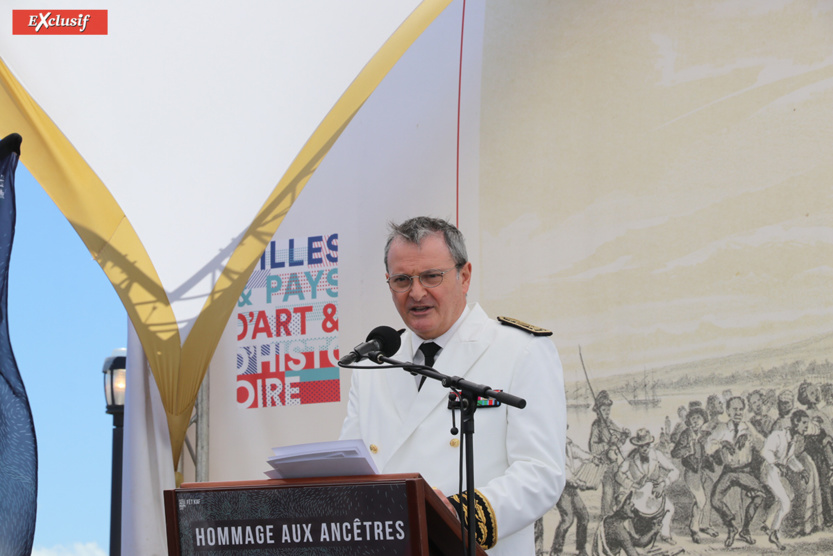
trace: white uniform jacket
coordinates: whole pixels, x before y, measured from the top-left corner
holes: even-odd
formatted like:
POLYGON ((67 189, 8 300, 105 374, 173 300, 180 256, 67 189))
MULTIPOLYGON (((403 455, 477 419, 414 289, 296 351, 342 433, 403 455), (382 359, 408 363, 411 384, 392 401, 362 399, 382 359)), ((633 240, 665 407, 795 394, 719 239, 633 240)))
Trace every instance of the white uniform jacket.
MULTIPOLYGON (((566 405, 561 364, 551 338, 538 336, 491 320, 479 306, 475 305, 437 358, 434 368, 445 375, 455 376, 524 398, 528 402, 523 410, 504 405, 478 408, 475 413, 474 451, 476 488, 490 503, 497 521, 497 544, 488 551, 490 555, 521 556, 534 554, 533 522, 556 504, 565 484, 566 405)), ((353 373, 346 418, 341 433, 341 439, 361 439, 369 446, 381 473, 420 472, 431 486, 441 489, 447 497, 457 493, 460 450, 450 432, 452 424, 446 389, 437 381, 429 379, 417 393, 414 376, 400 369, 355 369, 353 373)), ((411 331, 403 334, 402 347, 392 358, 401 361, 413 361, 411 331)), ((459 428, 459 412, 455 412, 459 428)))

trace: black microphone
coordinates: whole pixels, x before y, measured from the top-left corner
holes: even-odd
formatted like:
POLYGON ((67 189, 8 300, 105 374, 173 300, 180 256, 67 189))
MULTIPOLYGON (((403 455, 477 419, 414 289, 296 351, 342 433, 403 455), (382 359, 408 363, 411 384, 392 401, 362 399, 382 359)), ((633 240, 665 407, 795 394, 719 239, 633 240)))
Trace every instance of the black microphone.
POLYGON ((400 333, 388 326, 379 326, 371 331, 364 343, 358 345, 348 354, 343 357, 339 360, 339 365, 349 365, 368 357, 371 352, 377 351, 381 352, 384 356, 389 357, 397 352, 401 344, 400 333))

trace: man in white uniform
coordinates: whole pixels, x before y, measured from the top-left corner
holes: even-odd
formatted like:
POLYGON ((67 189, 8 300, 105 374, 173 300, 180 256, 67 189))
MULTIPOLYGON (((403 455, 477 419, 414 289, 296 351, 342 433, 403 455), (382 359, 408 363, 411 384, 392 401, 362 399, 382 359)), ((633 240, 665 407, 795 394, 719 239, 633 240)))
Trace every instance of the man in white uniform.
MULTIPOLYGON (((476 431, 474 442, 478 542, 493 556, 530 556, 534 554, 534 522, 557 503, 565 484, 566 406, 561 365, 548 331, 510 320, 505 325, 489 318, 478 304, 468 308, 466 300, 472 273, 461 232, 445 221, 420 216, 393 227, 385 251, 386 274, 393 301, 408 329, 402 336, 402 346, 393 359, 425 364, 424 349, 429 349, 435 370, 523 398, 528 402, 524 410, 504 405, 481 406, 475 413, 476 431), (432 349, 419 347, 429 341, 440 347, 432 349)), ((420 377, 401 370, 356 369, 353 374, 347 412, 340 438, 361 438, 368 446, 382 473, 419 472, 431 485, 446 493, 458 492, 459 440, 450 434, 451 412, 448 408, 448 391, 438 381, 428 380, 420 386, 420 377)), ((461 505, 456 495, 450 499, 455 506, 461 505)))

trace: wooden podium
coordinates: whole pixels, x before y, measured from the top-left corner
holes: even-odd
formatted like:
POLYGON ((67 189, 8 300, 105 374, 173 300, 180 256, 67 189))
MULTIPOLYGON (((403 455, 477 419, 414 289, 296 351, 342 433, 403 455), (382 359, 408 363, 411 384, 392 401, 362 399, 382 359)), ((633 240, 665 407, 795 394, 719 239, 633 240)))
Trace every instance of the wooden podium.
MULTIPOLYGON (((181 488, 164 492, 169 556, 238 556, 326 554, 336 556, 361 555, 395 556, 463 555, 460 522, 419 474, 389 475, 183 484, 181 488)), ((487 556, 481 548, 477 547, 478 556, 487 556)))

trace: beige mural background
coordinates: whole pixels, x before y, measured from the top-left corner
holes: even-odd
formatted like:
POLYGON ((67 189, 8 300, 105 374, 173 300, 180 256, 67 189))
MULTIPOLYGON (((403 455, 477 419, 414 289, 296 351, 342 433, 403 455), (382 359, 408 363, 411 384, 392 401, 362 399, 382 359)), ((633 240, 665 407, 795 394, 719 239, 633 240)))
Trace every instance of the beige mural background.
MULTIPOLYGON (((738 0, 716 1, 494 1, 487 2, 483 74, 480 198, 480 299, 491 315, 511 315, 551 329, 562 357, 568 394, 576 403, 588 400, 579 355, 579 345, 595 389, 609 388, 614 398, 613 419, 632 429, 646 425, 657 435, 667 414, 676 422, 675 407, 728 389, 739 395, 757 387, 794 390, 802 380, 833 383, 833 103, 833 5, 831 1, 738 0), (662 403, 639 411, 627 403, 639 381, 647 381, 662 403)), ((587 408, 570 410, 570 437, 585 449, 592 413, 587 408)), ((833 538, 826 530, 806 539, 805 553, 815 553, 819 539, 833 538)), ((772 550, 763 536, 754 550, 772 550)), ((548 550, 552 529, 544 535, 548 550)))

